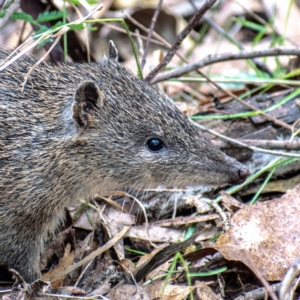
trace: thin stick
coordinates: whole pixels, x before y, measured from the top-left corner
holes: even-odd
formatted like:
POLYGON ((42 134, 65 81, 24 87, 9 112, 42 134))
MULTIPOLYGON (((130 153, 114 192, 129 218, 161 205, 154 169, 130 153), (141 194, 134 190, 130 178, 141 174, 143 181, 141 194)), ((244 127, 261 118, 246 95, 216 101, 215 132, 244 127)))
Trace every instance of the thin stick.
POLYGON ((182 42, 185 37, 186 37, 199 21, 208 9, 210 9, 216 1, 217 0, 206 0, 204 4, 192 18, 184 29, 178 34, 174 43, 164 58, 158 66, 151 71, 145 79, 145 81, 151 82, 152 80, 160 70, 166 66, 171 60, 175 54, 182 42))
MULTIPOLYGON (((220 85, 213 81, 204 74, 200 70, 196 70, 198 74, 202 76, 209 82, 217 88, 229 96, 235 99, 247 107, 254 111, 259 111, 257 108, 239 98, 230 92, 226 90, 223 89, 220 85)), ((262 113, 261 114, 262 116, 278 125, 279 125, 288 129, 291 130, 291 126, 285 123, 280 121, 274 117, 269 116, 268 114, 262 113)), ((126 14, 130 21, 143 30, 147 32, 149 32, 149 30, 135 20, 130 16, 126 14)), ((161 41, 165 43, 166 42, 166 46, 170 46, 170 45, 155 32, 153 32, 153 36, 161 41)), ((161 73, 163 74, 159 74, 154 80, 153 83, 157 82, 157 78, 160 78, 161 75, 166 73, 161 73)), ((177 53, 176 53, 183 61, 187 62, 187 60, 183 57, 177 53)))
MULTIPOLYGON (((168 49, 170 49, 172 45, 168 42, 156 32, 154 30, 152 33, 153 37, 157 39, 158 40, 155 40, 151 39, 151 42, 156 44, 161 45, 167 48, 168 49)), ((126 18, 130 20, 131 22, 142 30, 148 33, 149 33, 149 29, 147 28, 129 15, 125 11, 126 18)), ((175 54, 176 55, 182 60, 187 63, 188 63, 187 59, 183 56, 177 51, 175 54)))
POLYGON ((151 37, 154 30, 159 13, 160 12, 163 0, 159 0, 159 2, 153 16, 150 27, 147 38, 146 44, 144 50, 144 52, 142 57, 141 66, 142 71, 144 67, 146 62, 146 58, 148 51, 151 37))
POLYGON ((278 125, 288 129, 291 131, 292 131, 292 126, 289 125, 284 122, 281 121, 276 118, 271 116, 266 113, 265 113, 258 109, 254 106, 241 99, 235 95, 231 92, 227 90, 226 90, 217 83, 213 81, 201 71, 199 70, 196 71, 202 76, 209 82, 218 89, 244 105, 245 106, 254 111, 256 111, 260 112, 260 115, 273 122, 278 125))
POLYGON ((74 265, 68 267, 63 271, 58 274, 54 277, 53 276, 52 282, 59 279, 64 276, 81 266, 87 263, 92 260, 96 257, 109 249, 119 241, 126 233, 129 230, 130 226, 123 226, 125 227, 103 246, 94 251, 86 257, 74 265))
MULTIPOLYGON (((218 25, 211 19, 213 18, 207 17, 205 14, 203 17, 203 21, 207 22, 211 28, 212 28, 219 34, 229 41, 233 44, 237 46, 239 50, 245 50, 244 46, 233 38, 233 37, 218 25)), ((273 76, 272 72, 269 69, 264 63, 260 61, 256 58, 253 58, 252 61, 257 68, 262 71, 267 73, 271 76, 273 76)), ((197 8, 193 0, 189 0, 190 3, 193 7, 196 12, 197 8)))
MULTIPOLYGON (((300 140, 296 141, 288 141, 268 140, 258 140, 242 139, 238 139, 238 141, 247 144, 248 146, 263 147, 261 148, 271 149, 292 150, 300 151, 300 140)), ((223 141, 215 141, 214 144, 218 146, 220 148, 228 148, 229 144, 223 141)))
MULTIPOLYGON (((292 141, 271 140, 261 140, 243 139, 239 139, 237 140, 248 145, 248 146, 263 147, 261 148, 271 149, 292 150, 300 151, 300 140, 292 141)), ((226 148, 231 147, 233 146, 228 143, 223 141, 215 141, 214 144, 215 144, 220 148, 226 148)))
POLYGON ((222 62, 232 60, 249 59, 259 57, 268 57, 284 55, 288 55, 299 56, 300 54, 300 48, 286 48, 276 47, 276 48, 260 50, 244 51, 244 50, 237 53, 228 53, 209 55, 203 59, 199 60, 198 62, 190 63, 178 68, 158 74, 153 80, 150 79, 151 84, 166 80, 166 79, 175 78, 204 67, 218 62, 222 62))
POLYGON ((300 158, 300 154, 294 153, 281 152, 277 151, 268 150, 252 146, 250 146, 242 142, 235 139, 230 138, 223 135, 205 127, 197 123, 192 121, 193 124, 197 127, 204 131, 206 131, 227 141, 234 144, 250 149, 254 151, 271 154, 281 156, 289 157, 300 158))
POLYGON ((55 41, 53 42, 51 46, 43 56, 30 68, 25 77, 24 81, 21 85, 22 87, 21 91, 23 92, 28 79, 33 70, 38 67, 38 66, 41 62, 45 60, 45 59, 49 54, 51 51, 59 41, 63 35, 64 34, 70 29, 67 27, 63 28, 60 31, 53 35, 53 37, 56 37, 55 41))

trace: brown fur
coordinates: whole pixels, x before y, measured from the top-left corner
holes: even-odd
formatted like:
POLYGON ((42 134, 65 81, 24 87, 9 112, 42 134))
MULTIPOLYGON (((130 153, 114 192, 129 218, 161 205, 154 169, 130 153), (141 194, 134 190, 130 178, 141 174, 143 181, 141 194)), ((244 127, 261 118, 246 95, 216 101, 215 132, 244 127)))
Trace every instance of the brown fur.
MULTIPOLYGON (((208 141, 203 136, 166 96, 161 95, 157 90, 137 78, 129 71, 116 61, 117 55, 116 49, 111 46, 112 59, 105 59, 97 64, 84 64, 54 65, 43 63, 32 72, 23 93, 21 89, 24 77, 37 59, 30 57, 23 57, 0 73, 0 222, 0 264, 15 269, 30 282, 40 277, 39 264, 39 257, 43 247, 43 240, 49 232, 53 231, 62 218, 64 208, 83 198, 87 199, 95 194, 124 187, 154 187, 161 184, 169 186, 220 185, 241 182, 247 175, 247 170, 238 162, 228 157, 208 141), (161 152, 151 152, 146 145, 147 141, 152 137, 161 139, 165 146, 161 152)), ((5 59, 9 52, 1 50, 0 60, 5 59)))

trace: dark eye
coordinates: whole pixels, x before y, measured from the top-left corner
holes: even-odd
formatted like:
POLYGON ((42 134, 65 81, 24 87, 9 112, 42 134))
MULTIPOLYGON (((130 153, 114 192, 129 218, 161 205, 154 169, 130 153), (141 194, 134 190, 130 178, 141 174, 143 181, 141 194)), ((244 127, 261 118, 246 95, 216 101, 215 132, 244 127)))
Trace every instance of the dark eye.
POLYGON ((152 139, 148 140, 147 145, 148 149, 154 152, 160 151, 163 147, 164 149, 164 145, 162 141, 156 138, 150 138, 152 139))

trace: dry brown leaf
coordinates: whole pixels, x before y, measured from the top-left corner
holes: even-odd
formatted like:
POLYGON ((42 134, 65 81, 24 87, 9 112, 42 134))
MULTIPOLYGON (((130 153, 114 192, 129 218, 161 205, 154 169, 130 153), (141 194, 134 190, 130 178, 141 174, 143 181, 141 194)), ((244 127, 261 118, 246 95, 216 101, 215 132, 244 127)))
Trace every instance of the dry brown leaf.
POLYGON ((246 205, 236 200, 236 199, 225 192, 223 191, 220 192, 220 193, 222 197, 222 201, 223 205, 227 207, 228 209, 232 210, 232 208, 242 208, 246 206, 246 205))
POLYGON ((197 281, 195 282, 196 286, 196 295, 198 298, 198 300, 217 300, 219 299, 217 296, 209 286, 204 282, 197 281))
POLYGON ((99 215, 98 211, 94 210, 96 209, 89 208, 86 212, 87 213, 82 213, 73 225, 73 227, 91 231, 94 229, 92 225, 94 225, 99 215), (89 217, 93 224, 91 224, 87 216, 88 213, 89 217))
POLYGON ((127 213, 121 212, 117 210, 113 207, 110 207, 106 208, 104 213, 101 218, 105 217, 105 227, 109 230, 109 234, 112 236, 118 233, 124 226, 125 225, 134 225, 136 221, 135 216, 131 215, 127 213))
MULTIPOLYGON (((86 236, 84 240, 81 241, 76 244, 75 255, 75 261, 78 261, 82 259, 88 248, 90 251, 89 243, 90 245, 93 238, 93 232, 92 232, 86 236)), ((94 250, 96 249, 92 249, 90 250, 94 250)))
POLYGON ((124 285, 117 285, 105 296, 109 298, 107 299, 116 300, 138 300, 142 299, 144 300, 148 300, 153 299, 148 296, 148 294, 144 291, 145 287, 141 286, 136 287, 135 285, 126 284, 122 284, 124 285))
POLYGON ((150 272, 149 273, 146 277, 146 281, 148 280, 152 280, 157 277, 167 273, 168 269, 169 271, 170 265, 172 260, 169 260, 155 268, 150 272))
MULTIPOLYGON (((277 179, 274 181, 269 181, 264 187, 262 194, 276 192, 284 193, 288 190, 291 189, 300 182, 300 174, 297 175, 286 179, 277 179)), ((244 196, 255 194, 257 190, 257 186, 247 188, 245 191, 243 191, 241 195, 244 196)))
POLYGON ((212 239, 217 236, 221 234, 221 229, 215 226, 210 225, 206 225, 204 229, 200 231, 196 239, 197 244, 198 243, 211 239, 212 239))
POLYGON ((125 225, 123 229, 113 237, 104 245, 91 253, 83 259, 75 264, 64 269, 60 274, 54 275, 53 280, 57 280, 62 276, 68 274, 73 271, 89 262, 112 247, 117 241, 123 237, 125 233, 129 230, 129 226, 125 225))
POLYGON ((64 245, 66 244, 66 240, 70 241, 70 236, 73 236, 72 235, 71 227, 62 232, 58 233, 52 241, 46 245, 44 253, 42 255, 40 262, 40 266, 41 270, 44 270, 48 265, 54 255, 59 258, 63 256, 64 252, 64 245))
POLYGON ((151 284, 146 286, 138 286, 138 289, 136 286, 127 284, 118 286, 111 291, 107 296, 109 299, 116 300, 127 300, 142 299, 141 296, 143 296, 143 299, 151 299, 172 300, 181 300, 185 298, 189 293, 193 291, 195 287, 193 286, 190 287, 188 286, 167 285, 164 290, 164 292, 162 295, 163 286, 164 288, 165 281, 156 281, 151 284))
POLYGON ((132 261, 128 259, 122 259, 120 262, 121 265, 123 269, 124 269, 128 272, 132 272, 131 273, 136 269, 136 267, 132 261))
MULTIPOLYGON (((107 207, 105 211, 105 214, 102 214, 101 216, 103 220, 103 224, 106 228, 106 229, 109 234, 109 236, 113 236, 120 232, 124 226, 125 225, 130 225, 135 224, 135 217, 127 213, 121 212, 117 210, 113 207, 107 207)), ((124 259, 125 257, 123 241, 121 238, 114 246, 114 248, 119 259, 120 260, 124 259)))
POLYGON ((190 224, 195 223, 205 222, 213 220, 220 218, 221 217, 217 214, 207 214, 209 215, 195 216, 185 216, 187 217, 182 216, 170 219, 167 219, 154 222, 152 225, 158 225, 164 227, 170 227, 168 226, 177 227, 182 225, 186 225, 190 224))
MULTIPOLYGON (((68 267, 72 265, 74 261, 75 253, 75 251, 70 252, 71 248, 70 244, 67 244, 66 248, 65 249, 64 255, 59 261, 58 265, 52 270, 51 270, 43 275, 43 280, 48 281, 52 281, 52 280, 55 276, 59 276, 60 273, 68 267)), ((59 279, 52 282, 51 284, 52 288, 60 287, 65 277, 64 275, 63 277, 59 279)))
POLYGON ((299 204, 300 200, 300 184, 299 184, 280 198, 246 207, 238 211, 230 221, 231 227, 227 232, 220 236, 214 248, 221 252, 227 260, 236 260, 244 262, 254 273, 257 267, 263 276, 270 281, 276 281, 282 279, 287 269, 297 256, 299 256, 300 240, 299 238, 300 234, 300 208, 299 204))

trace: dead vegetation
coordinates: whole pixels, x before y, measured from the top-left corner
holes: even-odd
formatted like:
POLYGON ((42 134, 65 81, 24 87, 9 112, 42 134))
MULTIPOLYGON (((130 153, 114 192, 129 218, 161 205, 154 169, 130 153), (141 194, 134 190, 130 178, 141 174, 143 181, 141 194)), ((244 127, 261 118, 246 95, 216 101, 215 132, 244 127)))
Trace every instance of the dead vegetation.
POLYGON ((179 108, 204 130, 206 135, 227 153, 245 164, 250 169, 250 177, 241 185, 224 189, 201 188, 181 190, 174 188, 161 188, 154 190, 115 192, 109 195, 97 195, 78 206, 69 208, 65 223, 46 244, 46 253, 41 259, 41 268, 44 272, 43 281, 28 285, 14 272, 17 282, 13 287, 8 274, 2 272, 0 294, 5 299, 25 299, 38 290, 41 298, 71 297, 108 299, 298 299, 299 247, 299 203, 300 199, 299 170, 299 73, 298 25, 300 10, 296 2, 264 1, 179 1, 136 2, 104 1, 102 6, 81 1, 76 6, 74 1, 21 1, 13 2, 3 13, 0 23, 0 44, 6 48, 16 48, 33 35, 47 33, 40 40, 32 39, 31 43, 42 43, 42 48, 30 47, 29 43, 19 49, 44 58, 49 50, 47 59, 54 62, 73 61, 97 61, 106 53, 109 39, 114 41, 125 64, 165 92, 178 104, 179 108), (137 46, 141 68, 137 67, 130 42, 125 30, 120 22, 113 21, 123 17, 137 46))

